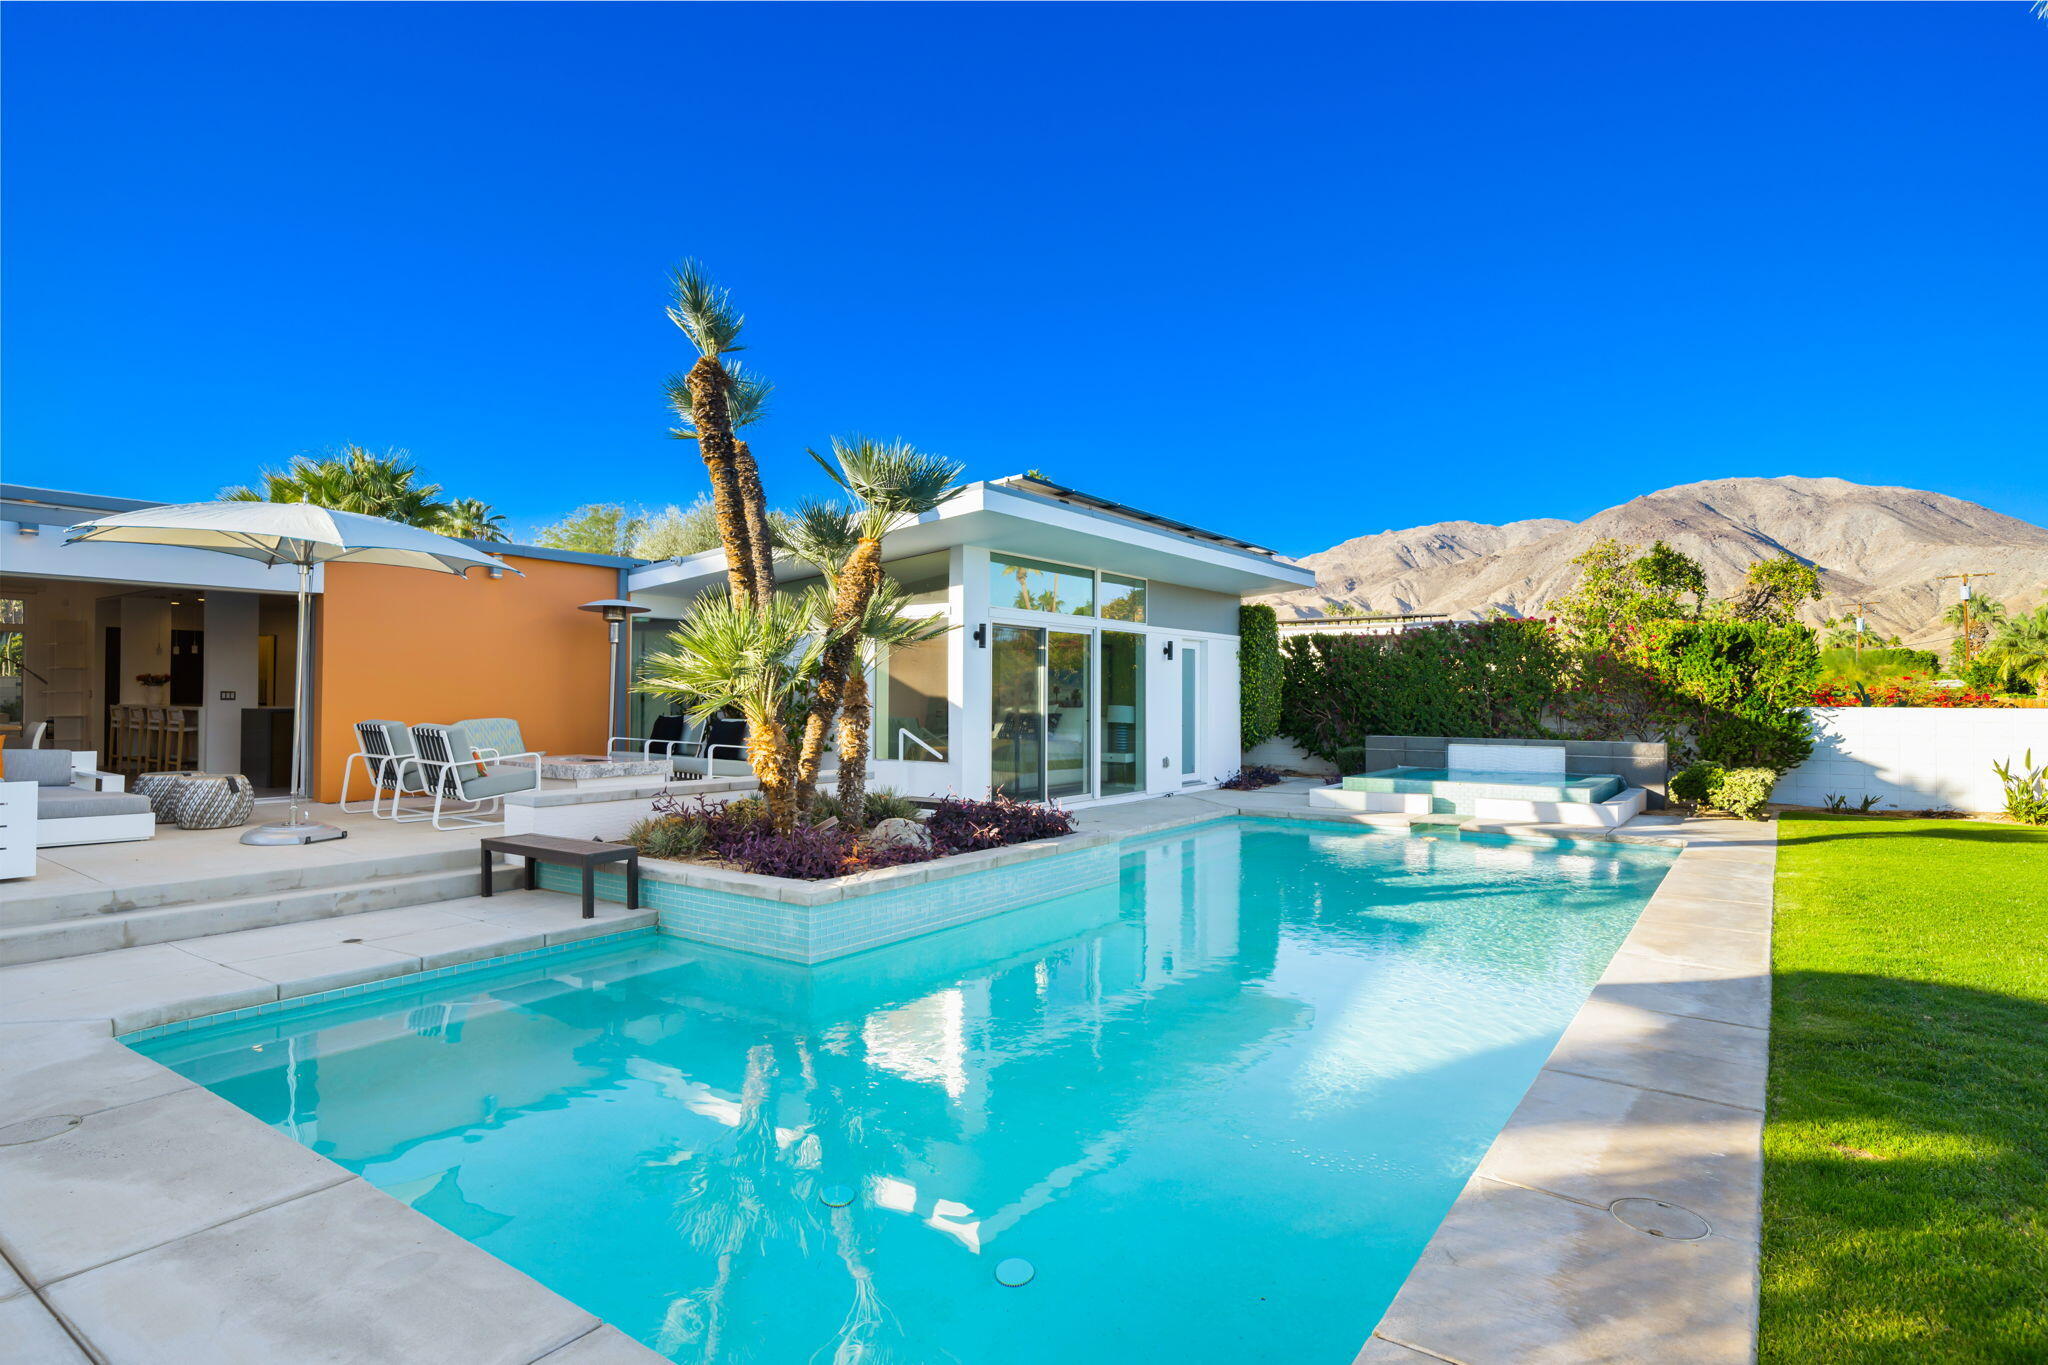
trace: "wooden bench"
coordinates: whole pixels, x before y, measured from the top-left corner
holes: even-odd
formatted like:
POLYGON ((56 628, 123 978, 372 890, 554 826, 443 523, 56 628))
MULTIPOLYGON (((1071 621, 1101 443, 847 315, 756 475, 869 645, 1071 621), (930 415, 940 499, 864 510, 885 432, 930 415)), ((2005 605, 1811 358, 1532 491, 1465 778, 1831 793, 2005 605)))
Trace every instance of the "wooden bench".
POLYGON ((639 851, 629 845, 541 834, 486 837, 480 841, 483 897, 493 895, 493 854, 525 858, 525 888, 537 889, 537 864, 544 863, 580 867, 582 919, 594 918, 594 876, 597 866, 622 861, 626 863, 626 909, 639 909, 639 851))

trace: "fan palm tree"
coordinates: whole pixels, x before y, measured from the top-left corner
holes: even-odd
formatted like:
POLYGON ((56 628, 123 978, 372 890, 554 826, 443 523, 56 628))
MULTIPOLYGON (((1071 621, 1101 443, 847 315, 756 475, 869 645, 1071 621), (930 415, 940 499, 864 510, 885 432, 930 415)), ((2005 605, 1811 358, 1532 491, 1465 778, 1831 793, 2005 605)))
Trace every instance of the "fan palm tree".
POLYGON ((1959 655, 1966 655, 1982 648, 1987 638, 2008 620, 2007 608, 2001 602, 1986 597, 1952 603, 1943 613, 1942 621, 1955 627, 1958 632, 1955 649, 1959 655))
POLYGON ((772 595, 765 605, 746 595, 729 592, 701 597, 669 638, 667 649, 646 657, 637 690, 684 704, 692 721, 703 721, 726 709, 736 710, 748 725, 750 761, 775 827, 786 831, 795 824, 794 756, 782 718, 800 708, 815 689, 822 660, 834 638, 817 630, 817 623, 828 615, 830 599, 823 589, 813 588, 800 595, 772 595))
POLYGON ((2039 694, 2048 695, 2048 603, 2033 612, 2007 621, 1982 654, 1982 661, 1996 670, 2000 682, 2009 687, 2028 687, 2039 694))
MULTIPOLYGON (((772 589, 774 581, 772 516, 768 511, 757 464, 748 443, 736 434, 764 416, 772 384, 735 363, 724 368, 727 376, 727 415, 733 434, 735 484, 748 539, 753 581, 772 589)), ((694 402, 687 372, 670 375, 664 386, 671 406, 683 425, 670 430, 675 439, 700 440, 693 417, 694 402)))
POLYGON ((737 343, 745 318, 733 309, 728 292, 715 286, 698 262, 686 261, 671 272, 671 301, 666 313, 698 351, 698 358, 681 378, 688 399, 686 419, 707 468, 720 535, 727 558, 728 583, 732 591, 764 605, 773 589, 772 578, 762 582, 750 529, 756 518, 749 515, 738 477, 738 455, 731 401, 734 378, 721 359, 727 353, 741 349, 737 343))
POLYGON ((885 443, 858 436, 846 441, 834 436, 831 442, 833 461, 810 451, 826 473, 856 501, 850 524, 856 538, 832 584, 832 606, 825 634, 827 643, 799 747, 796 778, 798 800, 806 804, 814 788, 825 741, 845 699, 846 682, 859 653, 859 625, 883 579, 880 560, 884 537, 904 522, 932 511, 959 493, 960 463, 919 451, 904 442, 885 443))
POLYGON ((337 453, 323 457, 295 456, 285 471, 264 470, 259 486, 226 488, 220 494, 223 501, 301 502, 433 529, 447 513, 450 505, 436 500, 441 486, 418 482, 418 470, 404 450, 389 450, 379 455, 351 442, 337 453))
POLYGON ((447 504, 447 509, 433 529, 444 535, 469 540, 489 542, 505 542, 509 540, 503 517, 488 504, 476 499, 455 499, 447 504))

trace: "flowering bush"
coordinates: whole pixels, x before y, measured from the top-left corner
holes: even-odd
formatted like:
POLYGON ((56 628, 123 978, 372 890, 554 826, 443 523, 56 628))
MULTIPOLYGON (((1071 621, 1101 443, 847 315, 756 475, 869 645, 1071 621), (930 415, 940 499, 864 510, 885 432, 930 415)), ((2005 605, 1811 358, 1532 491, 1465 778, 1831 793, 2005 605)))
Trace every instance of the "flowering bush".
POLYGON ((828 818, 780 834, 772 828, 764 801, 755 796, 718 805, 701 797, 686 800, 668 796, 655 801, 653 815, 630 828, 625 840, 648 858, 712 859, 755 874, 813 880, 926 861, 957 853, 1071 833, 1073 819, 1061 809, 998 796, 986 802, 947 797, 924 822, 931 844, 874 842, 871 835, 845 828, 828 818))
POLYGON ((1255 790, 1281 782, 1285 778, 1277 769, 1263 765, 1248 765, 1220 782, 1218 788, 1226 790, 1255 790))
POLYGON ((1996 707, 2003 704, 1990 693, 1967 686, 1940 687, 1922 676, 1909 674, 1871 687, 1858 683, 1844 686, 1831 683, 1817 688, 1811 698, 1813 705, 1825 707, 1920 707, 1953 708, 1996 707))

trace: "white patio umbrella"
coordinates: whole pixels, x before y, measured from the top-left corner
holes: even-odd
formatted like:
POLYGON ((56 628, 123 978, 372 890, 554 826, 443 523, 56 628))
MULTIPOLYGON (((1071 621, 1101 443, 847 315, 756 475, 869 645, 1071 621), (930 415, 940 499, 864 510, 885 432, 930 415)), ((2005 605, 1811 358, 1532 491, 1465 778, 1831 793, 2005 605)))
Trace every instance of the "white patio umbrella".
POLYGON ((68 528, 65 543, 100 541, 176 546, 232 554, 271 566, 292 565, 298 569, 297 651, 290 819, 260 826, 241 837, 244 844, 301 844, 345 837, 348 832, 334 825, 300 820, 300 805, 307 800, 304 734, 309 721, 307 691, 310 576, 315 565, 341 560, 443 571, 463 576, 473 567, 520 572, 492 556, 422 528, 303 503, 226 501, 152 507, 103 517, 68 528))

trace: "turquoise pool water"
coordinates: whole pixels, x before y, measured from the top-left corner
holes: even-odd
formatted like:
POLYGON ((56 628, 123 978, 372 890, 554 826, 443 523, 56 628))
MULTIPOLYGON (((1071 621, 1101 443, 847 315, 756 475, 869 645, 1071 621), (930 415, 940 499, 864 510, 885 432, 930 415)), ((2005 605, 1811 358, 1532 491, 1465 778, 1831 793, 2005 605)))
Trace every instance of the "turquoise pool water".
POLYGON ((653 935, 134 1044, 678 1361, 804 1365, 1350 1361, 1669 864, 1669 853, 1597 843, 1560 846, 1324 831, 1315 826, 1235 819, 1129 844, 1113 881, 974 925, 810 969, 653 935), (1036 1276, 1020 1288, 997 1283, 996 1265, 1026 1259, 1036 1276))

